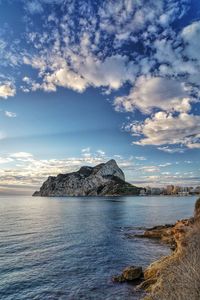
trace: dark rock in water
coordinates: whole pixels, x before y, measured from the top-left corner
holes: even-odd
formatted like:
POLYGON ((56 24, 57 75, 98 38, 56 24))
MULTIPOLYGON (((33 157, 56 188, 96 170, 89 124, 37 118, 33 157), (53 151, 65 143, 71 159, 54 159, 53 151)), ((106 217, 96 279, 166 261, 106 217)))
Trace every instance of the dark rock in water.
POLYGON ((133 266, 129 266, 124 269, 121 275, 115 276, 112 278, 113 282, 117 282, 121 283, 123 282, 134 281, 140 279, 143 275, 142 267, 133 266))
POLYGON ((139 194, 141 188, 136 187, 125 181, 125 177, 123 172, 118 166, 115 160, 110 160, 106 163, 102 163, 94 167, 89 167, 87 166, 81 167, 79 171, 71 173, 65 174, 60 174, 55 177, 51 176, 45 181, 40 189, 40 191, 36 191, 32 196, 106 196, 137 195, 139 194))

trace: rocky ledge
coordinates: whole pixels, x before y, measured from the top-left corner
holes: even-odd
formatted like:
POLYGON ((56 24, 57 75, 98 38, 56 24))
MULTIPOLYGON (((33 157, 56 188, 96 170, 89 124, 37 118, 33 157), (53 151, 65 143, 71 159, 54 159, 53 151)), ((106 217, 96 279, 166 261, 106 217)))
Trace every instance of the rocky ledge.
POLYGON ((177 232, 181 233, 181 232, 186 230, 186 228, 190 228, 194 223, 194 218, 189 218, 191 219, 185 219, 179 220, 174 224, 169 224, 154 226, 155 227, 145 229, 143 233, 141 234, 129 235, 129 237, 145 238, 154 239, 160 240, 160 241, 169 245, 171 249, 172 250, 176 250, 177 246, 177 232))
POLYGON ((79 171, 66 174, 60 174, 55 177, 51 176, 44 182, 39 191, 36 191, 32 196, 46 196, 50 197, 57 196, 111 196, 134 195, 138 195, 140 191, 140 188, 136 187, 125 181, 125 177, 123 172, 118 166, 115 160, 112 159, 105 163, 100 164, 94 167, 86 166, 81 167, 79 171))
POLYGON ((146 238, 157 239, 165 243, 169 244, 173 251, 169 256, 162 257, 160 260, 154 262, 144 270, 139 267, 129 267, 125 268, 121 275, 112 277, 114 282, 133 281, 136 285, 139 278, 141 282, 136 288, 136 290, 145 290, 147 294, 143 300, 175 300, 179 299, 184 300, 200 300, 200 233, 200 197, 195 203, 194 217, 178 221, 172 225, 169 224, 158 226, 144 230, 143 234, 131 235, 129 233, 129 238, 146 238))

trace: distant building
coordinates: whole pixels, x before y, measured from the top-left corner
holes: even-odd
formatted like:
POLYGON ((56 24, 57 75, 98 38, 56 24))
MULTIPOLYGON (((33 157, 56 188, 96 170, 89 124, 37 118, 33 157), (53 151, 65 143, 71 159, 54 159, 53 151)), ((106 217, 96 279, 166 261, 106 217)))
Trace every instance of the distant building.
POLYGON ((178 194, 181 190, 181 187, 179 186, 174 186, 172 193, 174 194, 178 194))
POLYGON ((138 195, 142 196, 145 196, 146 195, 146 191, 147 190, 143 189, 141 191, 140 189, 140 194, 138 195))
POLYGON ((174 186, 175 185, 167 185, 166 189, 166 193, 169 195, 173 194, 174 186))
POLYGON ((183 196, 200 194, 200 186, 194 187, 185 187, 170 185, 168 185, 164 188, 152 187, 148 186, 143 188, 140 192, 140 196, 157 195, 176 195, 183 196))

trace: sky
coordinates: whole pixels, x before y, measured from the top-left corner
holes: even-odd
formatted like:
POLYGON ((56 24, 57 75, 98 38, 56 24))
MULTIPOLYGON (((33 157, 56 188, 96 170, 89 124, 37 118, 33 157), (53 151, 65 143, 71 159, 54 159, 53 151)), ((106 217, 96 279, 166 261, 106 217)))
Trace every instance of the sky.
POLYGON ((164 186, 168 184, 187 186, 200 186, 200 90, 200 2, 196 0, 86 0, 0 0, 0 194, 13 194, 32 193, 49 176, 78 170, 83 165, 94 165, 114 158, 125 173, 126 180, 138 186, 164 186))

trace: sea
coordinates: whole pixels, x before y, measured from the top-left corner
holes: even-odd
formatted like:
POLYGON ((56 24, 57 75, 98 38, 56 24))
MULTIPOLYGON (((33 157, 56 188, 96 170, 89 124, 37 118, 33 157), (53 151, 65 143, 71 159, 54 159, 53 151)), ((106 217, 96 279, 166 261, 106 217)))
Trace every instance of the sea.
POLYGON ((178 219, 187 218, 193 215, 194 204, 197 197, 170 197, 166 196, 146 197, 71 197, 47 198, 20 196, 0 196, 0 300, 77 300, 81 299, 88 300, 116 300, 141 299, 141 292, 136 292, 133 284, 120 284, 112 282, 112 276, 119 274, 126 266, 135 265, 144 267, 170 252, 169 248, 155 240, 151 240, 135 238, 130 238, 130 234, 140 231, 145 227, 150 227, 156 225, 173 223, 178 219))

